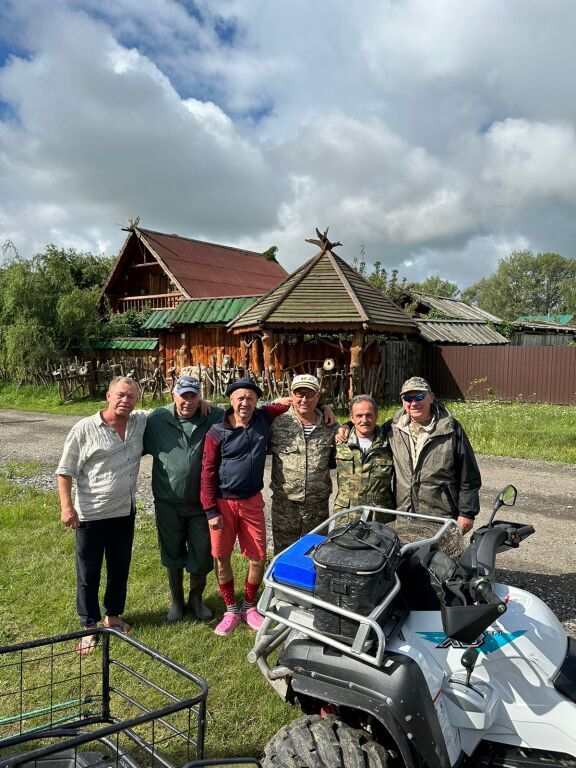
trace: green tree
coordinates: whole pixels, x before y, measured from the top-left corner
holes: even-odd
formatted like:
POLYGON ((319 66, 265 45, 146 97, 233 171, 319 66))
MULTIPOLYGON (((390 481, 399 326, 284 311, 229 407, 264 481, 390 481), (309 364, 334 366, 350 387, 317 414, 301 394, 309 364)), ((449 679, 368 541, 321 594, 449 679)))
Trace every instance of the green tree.
POLYGON ((420 282, 410 283, 410 289, 416 291, 429 295, 445 298, 457 299, 459 291, 457 284, 442 278, 438 275, 433 275, 420 282))
POLYGON ((393 269, 389 274, 380 261, 376 261, 372 266, 372 270, 368 271, 365 259, 365 247, 361 246, 360 256, 353 259, 353 266, 358 272, 363 277, 385 295, 396 303, 399 303, 402 295, 410 286, 406 278, 399 278, 399 269, 393 269))
POLYGON ((461 297, 506 320, 513 320, 522 315, 546 315, 564 312, 574 312, 576 308, 567 304, 574 300, 574 278, 576 278, 576 260, 563 257, 558 254, 548 252, 535 254, 530 250, 516 251, 500 260, 496 272, 489 277, 481 280, 463 292, 461 297))
POLYGON ((263 252, 262 254, 268 261, 272 261, 276 262, 277 260, 278 247, 274 245, 272 245, 272 246, 263 252))
POLYGON ((45 250, 29 259, 21 258, 13 245, 4 246, 5 259, 0 280, 0 367, 12 377, 21 378, 26 370, 36 367, 46 360, 72 349, 83 349, 99 332, 100 318, 98 308, 101 287, 110 269, 110 259, 48 245, 45 250))
POLYGON ((121 314, 114 314, 110 315, 106 323, 101 326, 101 337, 105 338, 124 337, 143 337, 153 335, 151 331, 143 328, 143 324, 152 312, 150 309, 138 310, 131 309, 121 314))

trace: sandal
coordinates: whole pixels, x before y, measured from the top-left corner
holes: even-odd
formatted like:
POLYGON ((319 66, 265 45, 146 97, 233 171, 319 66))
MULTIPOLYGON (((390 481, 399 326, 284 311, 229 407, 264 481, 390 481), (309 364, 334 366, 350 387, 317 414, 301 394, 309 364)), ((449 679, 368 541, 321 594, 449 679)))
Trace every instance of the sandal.
POLYGON ((86 655, 90 654, 94 652, 98 644, 99 640, 99 635, 85 635, 80 639, 75 648, 76 652, 82 655, 86 655))
POLYGON ((105 617, 102 623, 103 627, 110 629, 113 629, 126 635, 131 635, 132 631, 132 627, 128 624, 121 618, 119 620, 112 623, 109 622, 108 617, 105 617))

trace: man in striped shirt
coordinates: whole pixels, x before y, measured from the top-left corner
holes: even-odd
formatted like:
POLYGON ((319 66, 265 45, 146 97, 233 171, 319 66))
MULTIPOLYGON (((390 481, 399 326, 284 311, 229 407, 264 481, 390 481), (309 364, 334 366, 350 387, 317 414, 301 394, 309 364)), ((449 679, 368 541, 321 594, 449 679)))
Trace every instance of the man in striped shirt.
MULTIPOLYGON (((94 629, 102 617, 98 592, 102 565, 105 557, 107 574, 103 604, 104 616, 103 626, 112 627, 129 635, 131 628, 121 617, 125 604, 134 530, 136 485, 143 447, 143 438, 147 412, 134 410, 140 393, 138 384, 130 378, 116 377, 111 381, 106 397, 108 406, 93 416, 84 418, 74 425, 67 438, 57 472, 61 511, 61 523, 76 532, 77 607, 81 626, 94 629), (72 479, 76 480, 76 498, 72 500, 72 479)), ((97 636, 85 636, 76 647, 80 654, 94 651, 97 636)))

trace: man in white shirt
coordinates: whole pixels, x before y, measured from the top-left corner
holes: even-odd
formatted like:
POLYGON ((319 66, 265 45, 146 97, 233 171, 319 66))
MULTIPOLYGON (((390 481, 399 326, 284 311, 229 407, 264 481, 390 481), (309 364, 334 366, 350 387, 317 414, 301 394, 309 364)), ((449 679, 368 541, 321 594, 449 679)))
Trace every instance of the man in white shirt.
MULTIPOLYGON (((131 627, 121 618, 125 605, 134 531, 136 485, 143 447, 143 437, 147 413, 134 410, 140 393, 138 384, 130 378, 116 377, 111 382, 106 396, 108 407, 94 415, 80 420, 69 433, 57 471, 62 523, 76 532, 77 607, 81 626, 94 629, 102 618, 98 593, 102 565, 105 557, 107 575, 103 604, 104 616, 103 626, 115 628, 129 635, 131 627), (72 500, 72 479, 76 480, 76 499, 72 500)), ((83 637, 77 647, 79 653, 91 653, 96 645, 96 635, 83 637)))

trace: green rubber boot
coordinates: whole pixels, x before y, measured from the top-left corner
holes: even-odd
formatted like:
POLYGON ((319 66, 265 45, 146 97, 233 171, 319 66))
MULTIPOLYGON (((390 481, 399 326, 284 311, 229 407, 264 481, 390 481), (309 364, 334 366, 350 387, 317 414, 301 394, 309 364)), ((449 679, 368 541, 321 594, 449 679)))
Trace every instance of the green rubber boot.
POLYGON ((201 574, 194 574, 190 573, 190 590, 187 605, 188 610, 198 621, 205 622, 210 621, 213 617, 213 613, 202 600, 203 593, 206 585, 206 576, 201 574))
POLYGON ((167 614, 167 621, 171 623, 180 621, 183 617, 185 608, 184 603, 183 578, 183 569, 168 569, 168 580, 171 596, 171 602, 169 610, 167 614))

